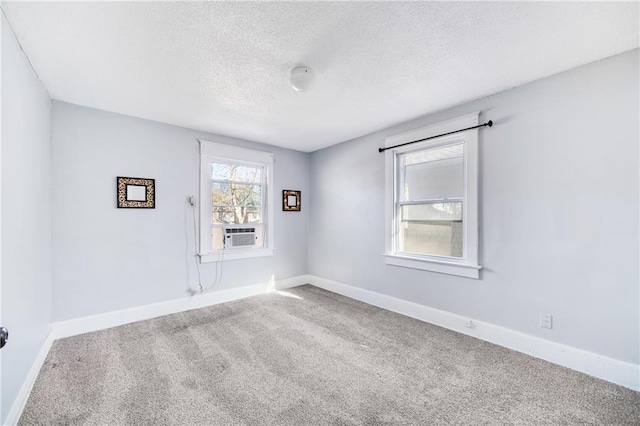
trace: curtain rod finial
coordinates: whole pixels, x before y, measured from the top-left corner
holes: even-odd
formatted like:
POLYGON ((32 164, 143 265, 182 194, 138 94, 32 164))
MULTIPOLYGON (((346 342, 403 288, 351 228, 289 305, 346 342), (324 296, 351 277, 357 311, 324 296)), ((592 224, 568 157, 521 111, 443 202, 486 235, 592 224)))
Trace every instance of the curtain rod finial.
POLYGON ((493 123, 492 119, 491 121, 490 119, 487 124, 489 127, 492 127, 493 123))

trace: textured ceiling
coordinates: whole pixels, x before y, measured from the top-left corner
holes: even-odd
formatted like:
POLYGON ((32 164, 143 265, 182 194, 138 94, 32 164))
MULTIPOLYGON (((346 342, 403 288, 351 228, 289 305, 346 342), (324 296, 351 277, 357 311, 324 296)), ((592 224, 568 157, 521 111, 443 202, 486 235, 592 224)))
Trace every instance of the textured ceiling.
POLYGON ((638 3, 472 2, 323 2, 286 3, 280 2, 145 2, 71 3, 67 2, 23 3, 4 1, 2 7, 39 76, 54 99, 168 123, 305 151, 320 149, 440 109, 471 100, 638 47, 639 31, 638 3), (289 70, 300 63, 315 68, 318 80, 308 93, 296 93, 288 83, 289 70))

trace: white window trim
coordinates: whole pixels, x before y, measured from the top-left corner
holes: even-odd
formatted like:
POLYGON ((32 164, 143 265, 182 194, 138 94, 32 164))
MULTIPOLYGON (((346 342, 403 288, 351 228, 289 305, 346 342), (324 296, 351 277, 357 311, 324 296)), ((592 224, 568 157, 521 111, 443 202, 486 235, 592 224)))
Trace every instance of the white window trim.
MULTIPOLYGON (((385 262, 389 265, 404 267, 479 279, 479 272, 482 267, 478 262, 478 145, 478 128, 460 133, 385 151, 385 262), (396 175, 396 156, 403 153, 455 142, 463 139, 465 143, 465 177, 463 223, 465 237, 463 258, 459 259, 448 257, 411 255, 397 252, 397 244, 396 175)), ((383 144, 387 147, 430 137, 478 125, 480 112, 475 112, 460 117, 386 138, 383 144)))
POLYGON ((273 176, 274 154, 267 152, 220 143, 200 139, 200 229, 199 254, 201 263, 213 262, 270 256, 273 255, 274 249, 274 185, 273 176), (264 224, 266 228, 265 243, 264 248, 255 248, 224 250, 209 250, 208 241, 212 238, 209 234, 211 227, 211 213, 212 209, 210 192, 210 164, 221 159, 237 162, 245 162, 266 164, 266 207, 262 214, 267 216, 264 224))

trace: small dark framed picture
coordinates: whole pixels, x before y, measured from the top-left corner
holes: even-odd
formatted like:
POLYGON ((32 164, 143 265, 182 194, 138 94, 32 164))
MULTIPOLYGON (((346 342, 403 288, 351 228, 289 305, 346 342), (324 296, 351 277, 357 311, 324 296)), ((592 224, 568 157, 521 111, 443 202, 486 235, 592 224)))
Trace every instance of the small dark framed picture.
POLYGON ((301 191, 289 190, 283 190, 283 211, 301 211, 301 191))
POLYGON ((155 179, 123 177, 117 177, 117 208, 142 208, 155 209, 155 179))

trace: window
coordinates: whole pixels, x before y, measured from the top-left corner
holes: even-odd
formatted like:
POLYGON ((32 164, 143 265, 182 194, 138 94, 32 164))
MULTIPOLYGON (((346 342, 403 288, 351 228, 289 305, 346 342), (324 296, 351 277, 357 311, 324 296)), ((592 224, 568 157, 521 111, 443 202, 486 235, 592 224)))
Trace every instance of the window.
MULTIPOLYGON (((392 149, 386 151, 387 218, 386 237, 387 246, 385 255, 386 263, 392 265, 427 270, 479 279, 478 251, 477 152, 478 129, 468 131, 392 149)), ((478 125, 478 112, 466 116, 385 139, 385 146, 391 146, 430 137, 460 129, 478 125)))
POLYGON ((200 227, 200 256, 202 262, 238 259, 251 257, 268 256, 273 254, 273 223, 271 219, 273 178, 273 157, 271 153, 201 140, 200 145, 201 160, 200 227))

